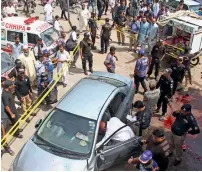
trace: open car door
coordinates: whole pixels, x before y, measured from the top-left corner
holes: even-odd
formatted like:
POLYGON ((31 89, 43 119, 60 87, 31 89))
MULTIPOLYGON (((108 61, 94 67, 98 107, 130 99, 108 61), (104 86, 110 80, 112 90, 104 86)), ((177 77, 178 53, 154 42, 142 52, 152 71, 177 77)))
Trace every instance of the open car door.
MULTIPOLYGON (((141 138, 140 136, 136 136, 124 142, 119 142, 113 145, 108 146, 104 144, 102 145, 105 145, 97 149, 97 168, 100 172, 100 170, 104 170, 119 163, 123 161, 127 158, 134 154, 139 152, 140 150, 140 142, 141 138)), ((116 132, 111 135, 108 139, 109 141, 115 133, 119 131, 118 129, 116 132)), ((125 125, 125 127, 127 126, 129 125, 125 125)), ((123 128, 122 126, 121 128, 123 128)))

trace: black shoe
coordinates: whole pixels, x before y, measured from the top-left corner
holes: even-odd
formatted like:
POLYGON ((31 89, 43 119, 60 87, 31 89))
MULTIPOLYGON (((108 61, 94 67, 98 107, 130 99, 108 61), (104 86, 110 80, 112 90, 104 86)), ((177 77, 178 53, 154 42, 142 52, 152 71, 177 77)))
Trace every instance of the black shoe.
POLYGON ((159 113, 159 111, 161 110, 157 109, 153 112, 158 113, 159 113))
POLYGON ((22 132, 24 130, 22 129, 18 129, 19 132, 22 132))
POLYGON ((12 151, 10 147, 5 148, 5 150, 12 156, 16 155, 15 154, 14 151, 12 151))
POLYGON ((89 69, 90 72, 93 73, 93 69, 89 69))
POLYGON ((118 42, 119 45, 122 43, 118 42))
POLYGON ((63 84, 64 89, 67 85, 68 84, 63 84))
POLYGON ((30 121, 30 119, 28 118, 25 120, 28 124, 30 121))
POLYGON ((32 116, 36 116, 37 115, 34 111, 31 115, 32 116))
POLYGON ((21 139, 23 138, 23 135, 19 134, 14 134, 15 137, 21 139))
POLYGON ((126 45, 124 44, 126 43, 122 43, 122 46, 126 45))
POLYGON ((179 165, 181 162, 182 161, 176 160, 175 160, 173 164, 175 166, 179 165))
POLYGON ((104 51, 101 51, 98 53, 103 54, 104 54, 104 51))
POLYGON ((88 72, 86 71, 83 72, 85 73, 83 74, 88 75, 88 72))
POLYGON ((107 49, 104 53, 106 54, 107 53, 107 49))

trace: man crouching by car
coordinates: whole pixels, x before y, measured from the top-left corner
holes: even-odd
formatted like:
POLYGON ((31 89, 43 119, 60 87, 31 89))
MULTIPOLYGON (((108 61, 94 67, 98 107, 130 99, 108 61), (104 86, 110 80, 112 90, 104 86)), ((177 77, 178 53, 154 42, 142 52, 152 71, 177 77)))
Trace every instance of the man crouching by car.
MULTIPOLYGON (((43 98, 43 97, 50 88, 51 88, 55 81, 50 78, 48 78, 48 74, 44 72, 41 75, 41 79, 39 85, 39 90, 41 98, 43 98)), ((42 103, 43 104, 47 103, 45 104, 48 105, 56 103, 58 101, 57 99, 58 91, 56 86, 54 86, 54 87, 50 92, 45 98, 42 103)))

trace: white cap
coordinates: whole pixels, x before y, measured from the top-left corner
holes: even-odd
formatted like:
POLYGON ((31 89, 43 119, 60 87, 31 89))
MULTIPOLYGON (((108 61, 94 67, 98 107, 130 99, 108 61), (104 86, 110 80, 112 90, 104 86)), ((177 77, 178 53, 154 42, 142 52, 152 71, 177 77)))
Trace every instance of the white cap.
POLYGON ((28 45, 24 45, 23 48, 24 49, 28 49, 28 45))

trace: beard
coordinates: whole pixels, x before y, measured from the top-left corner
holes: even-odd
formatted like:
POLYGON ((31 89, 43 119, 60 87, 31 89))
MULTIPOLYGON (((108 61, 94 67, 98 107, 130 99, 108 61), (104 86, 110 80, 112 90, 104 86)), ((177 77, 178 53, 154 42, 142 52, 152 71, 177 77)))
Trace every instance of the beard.
POLYGON ((24 52, 24 56, 27 57, 29 56, 29 50, 28 52, 24 52))

